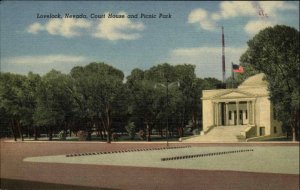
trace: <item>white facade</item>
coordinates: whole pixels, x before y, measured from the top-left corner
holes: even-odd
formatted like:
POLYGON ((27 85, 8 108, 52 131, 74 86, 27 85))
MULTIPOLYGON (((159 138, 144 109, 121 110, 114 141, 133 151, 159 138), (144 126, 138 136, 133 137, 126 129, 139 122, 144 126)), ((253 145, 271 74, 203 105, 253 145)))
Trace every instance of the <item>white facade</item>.
POLYGON ((250 77, 241 84, 237 89, 232 89, 204 90, 202 99, 203 103, 203 130, 204 134, 214 127, 219 126, 231 126, 235 125, 242 126, 249 126, 244 134, 246 138, 257 136, 274 135, 282 134, 281 123, 275 120, 271 102, 270 103, 267 87, 267 82, 263 80, 264 74, 257 74, 257 75, 250 77))

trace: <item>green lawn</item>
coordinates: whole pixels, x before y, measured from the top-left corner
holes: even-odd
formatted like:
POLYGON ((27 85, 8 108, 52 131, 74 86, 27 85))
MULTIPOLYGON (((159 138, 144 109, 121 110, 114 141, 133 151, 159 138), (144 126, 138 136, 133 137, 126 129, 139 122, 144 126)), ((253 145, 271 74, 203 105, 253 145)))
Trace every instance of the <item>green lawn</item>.
POLYGON ((85 156, 67 157, 65 155, 61 155, 37 157, 32 157, 24 159, 24 161, 29 162, 61 163, 104 165, 131 166, 146 167, 169 168, 189 169, 208 170, 218 170, 241 171, 255 172, 272 173, 299 174, 299 147, 295 146, 275 146, 253 147, 245 146, 247 147, 238 146, 236 147, 197 147, 174 149, 145 151, 107 154, 85 156), (210 156, 168 161, 161 161, 161 158, 169 157, 190 155, 208 153, 237 150, 241 150, 242 149, 253 149, 253 151, 210 156))
POLYGON ((259 137, 252 139, 248 140, 248 142, 263 141, 290 141, 293 139, 289 139, 285 136, 276 137, 272 136, 267 136, 263 137, 259 137))

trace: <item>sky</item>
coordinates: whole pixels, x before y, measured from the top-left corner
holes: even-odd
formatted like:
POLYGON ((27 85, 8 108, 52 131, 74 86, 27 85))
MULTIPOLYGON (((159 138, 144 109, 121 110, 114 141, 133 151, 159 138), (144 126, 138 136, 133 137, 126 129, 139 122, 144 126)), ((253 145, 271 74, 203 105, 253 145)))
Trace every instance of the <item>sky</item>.
POLYGON ((257 2, 245 1, 241 2, 237 1, 173 1, 68 1, 0 1, 1 72, 8 72, 26 74, 30 71, 43 75, 53 69, 58 70, 64 73, 69 73, 74 66, 83 66, 93 62, 105 62, 123 71, 126 76, 130 75, 132 69, 137 68, 144 70, 161 63, 178 64, 192 64, 196 66, 196 75, 201 78, 210 77, 222 79, 222 69, 221 62, 222 50, 221 37, 222 31, 220 27, 224 26, 225 44, 226 78, 231 75, 231 62, 239 65, 239 58, 247 50, 247 42, 255 36, 261 29, 278 24, 284 24, 299 29, 299 1, 267 1, 257 2), (65 14, 76 15, 85 15, 87 18, 65 18, 65 14), (62 16, 60 18, 39 18, 49 14, 62 16), (125 18, 108 18, 110 13, 114 15, 121 15, 125 18), (101 16, 105 14, 105 18, 91 18, 92 14, 101 16), (143 18, 141 14, 151 16, 156 18, 143 18), (158 18, 164 14, 164 18, 158 18))

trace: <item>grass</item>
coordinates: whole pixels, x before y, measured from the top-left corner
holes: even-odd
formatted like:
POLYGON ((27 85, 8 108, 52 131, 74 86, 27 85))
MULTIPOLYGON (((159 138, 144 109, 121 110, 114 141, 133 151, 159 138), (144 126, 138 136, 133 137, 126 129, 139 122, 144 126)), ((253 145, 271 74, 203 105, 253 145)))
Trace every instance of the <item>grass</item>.
POLYGON ((290 146, 286 147, 282 146, 264 146, 266 147, 255 146, 250 148, 254 150, 250 152, 240 152, 232 154, 225 154, 200 157, 167 161, 161 161, 162 158, 183 156, 221 152, 226 152, 249 149, 249 146, 237 146, 235 147, 197 147, 174 149, 155 150, 147 151, 140 151, 117 153, 84 156, 68 157, 64 155, 33 157, 25 158, 24 161, 29 162, 76 164, 106 165, 125 166, 147 167, 164 168, 188 169, 203 170, 213 170, 242 171, 253 172, 272 173, 295 174, 299 174, 299 146, 290 146))
POLYGON ((259 137, 251 139, 250 139, 246 142, 254 142, 259 141, 257 142, 262 141, 282 141, 280 142, 285 141, 291 141, 291 139, 290 139, 285 136, 276 137, 272 136, 262 136, 264 137, 259 137))

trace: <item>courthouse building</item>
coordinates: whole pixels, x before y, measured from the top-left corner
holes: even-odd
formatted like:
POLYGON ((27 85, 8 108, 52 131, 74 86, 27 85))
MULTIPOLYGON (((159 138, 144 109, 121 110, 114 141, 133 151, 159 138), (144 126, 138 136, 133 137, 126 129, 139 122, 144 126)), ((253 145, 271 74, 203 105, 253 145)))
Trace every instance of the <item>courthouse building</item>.
POLYGON ((263 81, 264 74, 261 73, 248 78, 238 88, 232 89, 204 90, 202 99, 203 103, 203 129, 202 134, 204 135, 214 128, 219 127, 226 128, 232 126, 241 126, 241 135, 247 138, 259 136, 278 135, 282 134, 281 122, 276 120, 276 115, 273 111, 272 105, 270 101, 267 87, 268 83, 264 80, 263 81))

